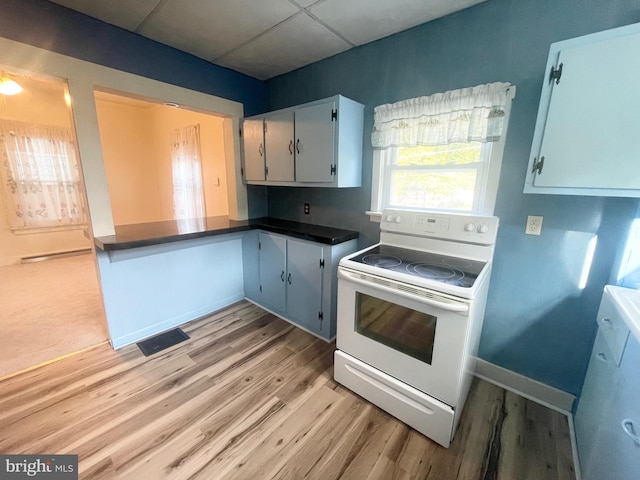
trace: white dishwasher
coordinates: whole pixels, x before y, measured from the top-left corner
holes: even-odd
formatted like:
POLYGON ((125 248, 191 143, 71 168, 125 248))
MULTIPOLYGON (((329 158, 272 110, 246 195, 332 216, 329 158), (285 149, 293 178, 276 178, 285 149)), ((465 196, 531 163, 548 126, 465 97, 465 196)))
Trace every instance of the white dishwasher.
POLYGON ((640 291, 614 286, 606 286, 597 316, 598 329, 582 392, 574 419, 581 473, 584 480, 637 480, 640 475, 640 291))

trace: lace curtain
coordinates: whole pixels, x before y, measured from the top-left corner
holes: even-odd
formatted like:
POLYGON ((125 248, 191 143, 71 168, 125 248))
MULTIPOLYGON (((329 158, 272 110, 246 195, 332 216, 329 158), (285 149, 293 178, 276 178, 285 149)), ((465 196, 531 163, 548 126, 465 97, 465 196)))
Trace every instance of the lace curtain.
POLYGON ((200 150, 200 138, 199 125, 194 125, 171 131, 171 150, 173 185, 173 201, 174 219, 179 220, 205 217, 205 212, 200 150))
POLYGON ((443 145, 453 143, 464 143, 473 141, 486 142, 494 142, 499 140, 502 134, 509 83, 492 83, 483 85, 401 101, 391 104, 380 105, 374 109, 374 125, 372 133, 372 146, 378 149, 424 145, 443 145))
POLYGON ((0 153, 2 157, 1 179, 4 201, 10 225, 12 229, 73 226, 85 224, 84 199, 80 171, 73 136, 69 128, 35 125, 7 120, 0 120, 0 153))

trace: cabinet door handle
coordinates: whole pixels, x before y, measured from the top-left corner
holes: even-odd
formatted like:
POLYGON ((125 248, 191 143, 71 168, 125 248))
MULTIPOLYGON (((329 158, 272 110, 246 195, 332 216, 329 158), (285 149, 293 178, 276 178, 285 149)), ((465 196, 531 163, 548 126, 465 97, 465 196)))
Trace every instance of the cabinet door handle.
POLYGON ((263 147, 262 142, 259 146, 258 150, 259 152, 259 154, 262 158, 263 154, 263 147))
POLYGON ((603 317, 602 320, 603 323, 609 326, 612 326, 612 323, 611 319, 607 317, 603 317))
POLYGON ((290 140, 289 147, 289 151, 292 156, 293 154, 293 140, 290 140))
POLYGON ((297 139, 296 144, 296 153, 300 154, 301 152, 301 143, 299 139, 297 139))
POLYGON ((281 273, 281 281, 284 282, 285 282, 285 274, 284 269, 281 273))
POLYGON ((287 281, 290 286, 292 284, 291 279, 291 273, 289 273, 287 277, 287 281))
POLYGON ((633 441, 636 445, 640 446, 640 436, 636 432, 634 421, 628 418, 622 421, 622 427, 624 431, 633 441))
POLYGON ((608 360, 605 354, 603 353, 598 353, 597 356, 598 359, 604 362, 607 362, 608 360))

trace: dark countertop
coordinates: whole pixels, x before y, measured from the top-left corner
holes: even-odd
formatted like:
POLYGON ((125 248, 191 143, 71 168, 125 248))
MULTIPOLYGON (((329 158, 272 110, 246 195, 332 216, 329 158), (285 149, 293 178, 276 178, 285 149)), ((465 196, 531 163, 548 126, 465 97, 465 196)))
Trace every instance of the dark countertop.
POLYGON ((97 247, 104 251, 122 250, 174 242, 179 241, 258 229, 330 245, 335 245, 359 237, 359 232, 267 217, 239 221, 230 219, 226 216, 219 216, 185 220, 176 220, 115 226, 115 235, 96 237, 94 240, 97 247))

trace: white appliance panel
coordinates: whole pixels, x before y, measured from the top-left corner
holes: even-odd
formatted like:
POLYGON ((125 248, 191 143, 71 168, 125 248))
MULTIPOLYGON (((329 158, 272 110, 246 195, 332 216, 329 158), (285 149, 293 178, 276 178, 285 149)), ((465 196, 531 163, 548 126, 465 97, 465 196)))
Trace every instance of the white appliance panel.
POLYGON ((336 351, 334 358, 334 377, 340 383, 368 400, 421 433, 434 440, 445 447, 449 447, 452 437, 454 422, 454 410, 447 405, 407 385, 393 377, 360 361, 355 358, 340 351, 336 351))
POLYGON ((468 303, 444 298, 435 298, 423 297, 377 284, 367 284, 358 279, 357 274, 339 268, 337 348, 395 377, 451 406, 456 406, 460 385, 457 380, 461 376, 468 328, 468 303), (357 295, 362 294, 436 317, 436 322, 431 365, 357 332, 355 322, 357 295))

